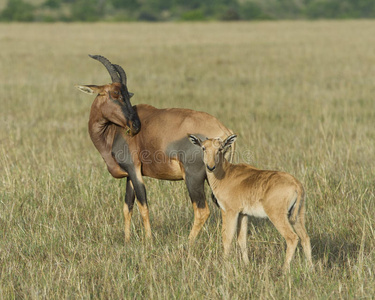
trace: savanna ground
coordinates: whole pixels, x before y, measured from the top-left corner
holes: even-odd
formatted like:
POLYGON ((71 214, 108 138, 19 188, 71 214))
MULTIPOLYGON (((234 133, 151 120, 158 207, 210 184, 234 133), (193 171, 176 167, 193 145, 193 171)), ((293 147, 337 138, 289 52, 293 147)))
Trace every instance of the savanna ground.
POLYGON ((317 22, 285 22, 258 23, 150 24, 0 24, 0 298, 137 298, 141 296, 152 298, 232 299, 259 298, 372 298, 375 294, 374 146, 375 92, 375 21, 317 22), (280 272, 285 253, 285 242, 269 221, 251 219, 248 240, 250 266, 243 267, 235 246, 228 262, 222 260, 221 214, 209 198, 211 214, 194 247, 188 248, 187 238, 193 221, 193 211, 184 183, 146 179, 153 232, 152 245, 143 239, 143 224, 136 208, 133 217, 131 243, 124 245, 122 208, 126 181, 111 178, 99 154, 91 143, 87 130, 90 106, 94 98, 79 92, 74 84, 104 84, 111 80, 103 65, 87 57, 88 53, 101 54, 126 68, 129 90, 134 92, 133 104, 146 103, 159 107, 184 107, 205 111, 215 116, 239 135, 236 161, 247 161, 258 167, 288 171, 304 182, 307 193, 307 229, 311 238, 315 270, 308 270, 300 246, 291 265, 291 274, 284 276, 280 272))

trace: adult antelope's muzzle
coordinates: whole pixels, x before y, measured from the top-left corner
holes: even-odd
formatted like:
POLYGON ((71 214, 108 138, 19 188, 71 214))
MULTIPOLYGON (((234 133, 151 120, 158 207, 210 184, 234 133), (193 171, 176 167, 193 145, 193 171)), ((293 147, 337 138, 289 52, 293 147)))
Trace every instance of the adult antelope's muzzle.
POLYGON ((131 135, 133 136, 137 134, 138 134, 141 129, 141 123, 139 119, 137 117, 136 119, 132 121, 130 127, 131 135))

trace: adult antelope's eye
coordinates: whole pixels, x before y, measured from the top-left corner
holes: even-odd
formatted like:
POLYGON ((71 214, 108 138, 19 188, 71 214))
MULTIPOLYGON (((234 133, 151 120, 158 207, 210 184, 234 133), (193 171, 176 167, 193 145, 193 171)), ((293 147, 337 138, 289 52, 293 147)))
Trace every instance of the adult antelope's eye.
POLYGON ((119 92, 117 91, 112 92, 117 96, 118 94, 119 96, 119 92))
POLYGON ((202 145, 202 150, 205 151, 207 149, 203 146, 202 145))

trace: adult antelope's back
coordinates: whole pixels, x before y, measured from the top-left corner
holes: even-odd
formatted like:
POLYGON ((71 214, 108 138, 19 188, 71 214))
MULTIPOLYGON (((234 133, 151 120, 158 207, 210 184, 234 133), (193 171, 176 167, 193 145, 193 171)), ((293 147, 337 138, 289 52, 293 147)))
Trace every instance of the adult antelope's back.
POLYGON ((218 136, 223 138, 233 133, 214 117, 206 113, 187 109, 172 108, 168 109, 158 109, 150 105, 142 104, 131 106, 130 98, 133 94, 127 91, 126 74, 120 66, 111 64, 107 59, 101 56, 90 56, 104 64, 111 76, 113 83, 101 86, 88 85, 76 87, 84 92, 97 95, 91 107, 89 126, 90 137, 106 163, 109 171, 116 178, 127 177, 126 191, 124 207, 125 229, 125 241, 130 240, 130 225, 135 196, 144 222, 146 237, 151 237, 151 231, 146 192, 142 176, 146 176, 158 179, 171 180, 185 180, 194 211, 194 223, 189 236, 190 243, 194 241, 209 215, 209 209, 205 198, 204 185, 206 174, 201 152, 196 149, 190 142, 187 135, 193 133, 198 136, 218 136))

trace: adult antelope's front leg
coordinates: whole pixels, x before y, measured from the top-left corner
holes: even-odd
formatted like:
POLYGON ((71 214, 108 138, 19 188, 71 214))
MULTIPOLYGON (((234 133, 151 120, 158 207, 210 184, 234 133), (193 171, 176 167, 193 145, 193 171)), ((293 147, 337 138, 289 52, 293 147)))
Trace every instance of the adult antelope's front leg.
POLYGON ((204 187, 204 172, 202 176, 196 176, 200 174, 191 175, 186 177, 185 180, 190 197, 193 205, 194 213, 194 222, 191 231, 189 235, 189 243, 193 244, 196 238, 209 216, 210 212, 208 205, 205 198, 204 187))
POLYGON ((199 205, 195 202, 193 202, 194 216, 194 221, 192 229, 189 235, 189 240, 190 244, 194 243, 195 240, 200 231, 205 223, 209 216, 210 212, 208 205, 206 201, 204 201, 204 206, 202 205, 204 207, 199 207, 199 205))
POLYGON ((127 178, 126 191, 124 205, 123 209, 125 225, 125 241, 128 242, 130 241, 130 234, 131 236, 130 229, 132 213, 133 208, 135 199, 135 194, 132 182, 131 182, 130 178, 127 178))
POLYGON ((147 201, 147 196, 145 187, 142 176, 141 175, 138 171, 136 176, 132 181, 135 192, 135 194, 137 198, 137 202, 140 213, 142 217, 145 229, 145 234, 146 238, 150 238, 152 237, 149 217, 149 213, 147 201))

